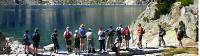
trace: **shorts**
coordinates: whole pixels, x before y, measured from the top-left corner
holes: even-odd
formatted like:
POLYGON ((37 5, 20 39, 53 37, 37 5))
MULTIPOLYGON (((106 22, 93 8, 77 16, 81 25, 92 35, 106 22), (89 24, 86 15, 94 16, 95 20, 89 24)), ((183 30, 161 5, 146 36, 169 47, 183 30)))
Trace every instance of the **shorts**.
POLYGON ((71 40, 66 40, 66 44, 69 45, 73 44, 72 43, 71 40))
POLYGON ((33 45, 34 48, 39 48, 39 42, 34 42, 33 45))
POLYGON ((120 36, 119 35, 117 41, 120 43, 122 43, 122 37, 120 36))
POLYGON ((31 43, 27 41, 22 44, 30 46, 31 43))
POLYGON ((125 36, 125 40, 130 40, 132 38, 129 36, 125 36))

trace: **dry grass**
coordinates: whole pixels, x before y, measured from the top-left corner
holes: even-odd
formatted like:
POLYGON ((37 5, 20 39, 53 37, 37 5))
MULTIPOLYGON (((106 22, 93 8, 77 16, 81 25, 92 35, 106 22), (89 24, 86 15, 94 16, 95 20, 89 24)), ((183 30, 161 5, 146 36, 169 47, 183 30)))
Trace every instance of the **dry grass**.
POLYGON ((164 50, 163 54, 165 55, 163 56, 172 56, 176 54, 186 53, 191 54, 197 54, 198 56, 198 48, 190 47, 186 47, 182 48, 172 48, 164 50))

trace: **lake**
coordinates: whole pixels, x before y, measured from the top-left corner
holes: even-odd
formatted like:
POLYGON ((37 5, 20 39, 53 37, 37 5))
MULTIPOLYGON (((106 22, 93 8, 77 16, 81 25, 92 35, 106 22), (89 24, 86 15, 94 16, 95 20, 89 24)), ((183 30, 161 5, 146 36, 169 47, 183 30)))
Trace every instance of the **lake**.
POLYGON ((22 37, 25 30, 29 30, 31 35, 34 31, 34 28, 38 28, 41 36, 41 41, 40 43, 42 47, 51 43, 51 38, 50 40, 51 32, 52 34, 54 28, 57 28, 59 36, 58 37, 59 43, 61 48, 64 48, 65 42, 63 35, 63 33, 66 27, 69 26, 71 31, 74 33, 75 30, 78 29, 80 24, 85 24, 87 29, 90 27, 94 33, 95 42, 95 46, 98 48, 99 45, 97 33, 99 27, 102 26, 107 29, 110 25, 114 25, 112 26, 116 27, 120 24, 122 24, 124 26, 130 25, 133 21, 137 20, 137 18, 141 12, 142 13, 145 10, 146 6, 147 5, 0 5, 0 31, 4 33, 7 36, 14 36, 15 38, 16 39, 22 41, 23 37, 22 37))

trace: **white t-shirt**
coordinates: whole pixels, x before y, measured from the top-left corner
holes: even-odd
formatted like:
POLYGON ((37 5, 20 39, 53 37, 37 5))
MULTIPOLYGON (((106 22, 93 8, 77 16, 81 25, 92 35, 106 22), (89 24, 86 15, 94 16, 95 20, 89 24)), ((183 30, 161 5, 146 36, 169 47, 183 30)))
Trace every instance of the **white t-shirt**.
POLYGON ((86 35, 87 39, 90 40, 92 39, 92 32, 87 32, 86 35))
POLYGON ((101 36, 100 35, 105 31, 98 31, 99 40, 102 40, 106 38, 101 36))

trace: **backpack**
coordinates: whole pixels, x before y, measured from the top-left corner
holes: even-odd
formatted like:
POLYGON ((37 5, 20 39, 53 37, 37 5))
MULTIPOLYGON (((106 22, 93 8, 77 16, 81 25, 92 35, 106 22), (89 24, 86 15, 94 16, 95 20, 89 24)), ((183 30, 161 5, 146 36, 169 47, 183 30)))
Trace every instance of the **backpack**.
POLYGON ((80 34, 81 36, 85 36, 86 32, 87 31, 83 28, 80 29, 80 34))
POLYGON ((70 39, 72 35, 71 35, 69 31, 65 33, 65 39, 70 39))
POLYGON ((142 27, 142 32, 140 33, 144 34, 145 32, 145 31, 142 27))
POLYGON ((117 36, 123 35, 122 34, 121 29, 119 27, 116 32, 117 32, 117 36))
POLYGON ((40 40, 40 35, 37 33, 35 33, 32 38, 33 41, 35 42, 39 42, 40 40))
POLYGON ((105 32, 102 31, 100 34, 100 37, 105 37, 105 32))
POLYGON ((128 36, 129 34, 130 36, 130 33, 128 29, 124 30, 124 35, 128 36))
POLYGON ((108 29, 108 34, 109 36, 113 36, 114 34, 114 30, 112 29, 108 29))

